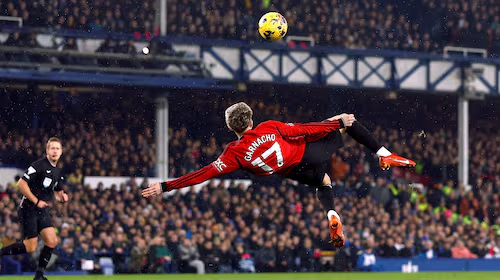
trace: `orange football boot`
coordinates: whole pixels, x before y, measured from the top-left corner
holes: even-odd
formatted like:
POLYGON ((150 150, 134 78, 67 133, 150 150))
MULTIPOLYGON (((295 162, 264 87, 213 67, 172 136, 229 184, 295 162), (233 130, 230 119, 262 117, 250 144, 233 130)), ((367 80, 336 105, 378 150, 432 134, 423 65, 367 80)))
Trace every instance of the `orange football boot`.
POLYGON ((339 218, 338 218, 334 215, 330 221, 329 223, 330 227, 330 232, 331 238, 330 243, 334 245, 335 247, 339 248, 343 248, 345 243, 345 241, 343 231, 343 226, 339 218))
POLYGON ((402 157, 397 155, 397 154, 392 153, 391 155, 384 157, 380 157, 379 162, 380 166, 383 170, 387 170, 392 167, 415 167, 416 163, 413 161, 402 157))

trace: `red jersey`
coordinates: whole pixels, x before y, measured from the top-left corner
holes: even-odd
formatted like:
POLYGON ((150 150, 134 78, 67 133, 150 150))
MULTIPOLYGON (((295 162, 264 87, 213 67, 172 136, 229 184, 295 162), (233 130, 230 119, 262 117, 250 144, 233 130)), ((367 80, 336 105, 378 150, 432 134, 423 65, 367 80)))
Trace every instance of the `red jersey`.
POLYGON ((306 147, 306 143, 314 141, 325 136, 330 132, 342 128, 343 124, 338 120, 332 121, 316 122, 300 124, 284 123, 276 121, 267 121, 260 124, 254 129, 246 131, 241 138, 228 144, 223 152, 216 161, 198 170, 167 182, 167 190, 177 189, 197 184, 218 176, 232 172, 239 169, 246 170, 258 176, 268 176, 274 174, 286 174, 301 161, 306 147))

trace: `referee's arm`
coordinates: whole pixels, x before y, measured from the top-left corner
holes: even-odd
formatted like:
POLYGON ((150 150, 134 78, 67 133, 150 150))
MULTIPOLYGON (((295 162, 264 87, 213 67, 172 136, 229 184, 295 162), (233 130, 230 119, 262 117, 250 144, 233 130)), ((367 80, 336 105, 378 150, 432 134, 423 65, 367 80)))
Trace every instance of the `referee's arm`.
POLYGON ((21 178, 18 183, 18 185, 19 189, 24 196, 32 202, 38 206, 38 202, 39 200, 32 192, 27 182, 22 178, 21 178))

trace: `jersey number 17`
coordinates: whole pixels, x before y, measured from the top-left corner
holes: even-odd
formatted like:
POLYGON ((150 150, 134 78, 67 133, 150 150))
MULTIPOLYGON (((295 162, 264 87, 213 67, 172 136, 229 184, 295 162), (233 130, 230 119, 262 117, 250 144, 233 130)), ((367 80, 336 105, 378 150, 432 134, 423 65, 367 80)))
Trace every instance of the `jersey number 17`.
POLYGON ((283 166, 284 162, 283 156, 282 153, 281 148, 278 142, 275 142, 269 149, 262 153, 263 154, 259 157, 258 157, 253 161, 250 163, 254 166, 258 166, 265 171, 270 173, 270 174, 274 173, 274 172, 273 168, 272 168, 263 161, 264 160, 274 153, 276 154, 277 162, 277 166, 279 167, 283 166))

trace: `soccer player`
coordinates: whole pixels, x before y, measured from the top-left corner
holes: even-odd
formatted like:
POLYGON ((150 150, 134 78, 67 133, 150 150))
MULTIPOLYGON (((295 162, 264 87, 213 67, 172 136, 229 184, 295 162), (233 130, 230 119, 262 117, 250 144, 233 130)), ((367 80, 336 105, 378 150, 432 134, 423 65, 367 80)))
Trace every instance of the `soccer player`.
POLYGON ((277 174, 317 188, 317 196, 326 212, 330 225, 331 243, 338 248, 342 248, 344 244, 344 237, 340 218, 334 209, 334 195, 328 170, 331 154, 343 146, 341 134, 346 133, 378 155, 381 168, 385 170, 391 167, 415 167, 415 162, 392 153, 375 140, 366 128, 356 120, 353 114, 342 114, 328 119, 322 122, 316 122, 300 124, 284 123, 276 121, 266 121, 255 127, 252 118, 253 112, 247 104, 240 102, 229 107, 225 112, 225 118, 228 128, 237 135, 238 140, 229 143, 222 154, 213 163, 193 172, 167 182, 154 182, 142 191, 142 195, 147 198, 169 191, 194 185, 218 176, 240 169, 246 170, 258 176, 277 174))
POLYGON ((57 238, 49 210, 51 206, 51 202, 54 196, 58 202, 64 203, 68 201, 68 196, 64 191, 62 187, 62 179, 61 171, 56 165, 62 154, 62 146, 59 138, 51 137, 46 144, 46 157, 40 159, 32 163, 19 181, 18 186, 23 196, 18 211, 19 219, 23 234, 24 240, 2 248, 0 251, 0 256, 15 255, 35 252, 38 241, 38 235, 40 235, 45 244, 39 257, 39 262, 34 280, 46 280, 43 274, 46 267, 52 255, 53 250, 57 244, 57 238))

